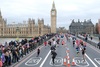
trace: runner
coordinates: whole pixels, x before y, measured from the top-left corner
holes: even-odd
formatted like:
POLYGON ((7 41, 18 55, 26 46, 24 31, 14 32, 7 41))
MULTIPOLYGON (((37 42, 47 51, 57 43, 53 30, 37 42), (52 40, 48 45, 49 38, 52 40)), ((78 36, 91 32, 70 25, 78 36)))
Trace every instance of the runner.
POLYGON ((76 52, 77 52, 76 56, 79 56, 80 46, 80 41, 78 40, 76 40, 76 52))
POLYGON ((56 50, 52 51, 52 58, 53 66, 55 64, 54 60, 55 60, 57 53, 54 51, 56 50))
POLYGON ((51 51, 51 55, 52 53, 52 52, 56 50, 54 45, 52 45, 50 49, 51 51))
POLYGON ((66 44, 65 43, 63 39, 62 41, 62 45, 66 44))
POLYGON ((45 40, 44 45, 46 49, 47 42, 45 40))
POLYGON ((49 45, 51 46, 51 41, 49 39, 48 44, 49 45))
POLYGON ((77 52, 76 56, 79 56, 79 52, 80 50, 79 46, 76 46, 76 52, 77 52))
POLYGON ((40 46, 37 50, 37 58, 39 56, 40 52, 40 46))
POLYGON ((59 37, 56 42, 58 47, 59 47, 59 37))
POLYGON ((85 56, 86 48, 86 44, 82 42, 81 45, 81 49, 84 62, 85 62, 85 56), (85 45, 84 46, 84 44, 85 44, 85 45))
POLYGON ((73 48, 75 45, 75 39, 73 39, 73 48))
POLYGON ((53 41, 53 46, 56 47, 56 42, 54 38, 53 41))

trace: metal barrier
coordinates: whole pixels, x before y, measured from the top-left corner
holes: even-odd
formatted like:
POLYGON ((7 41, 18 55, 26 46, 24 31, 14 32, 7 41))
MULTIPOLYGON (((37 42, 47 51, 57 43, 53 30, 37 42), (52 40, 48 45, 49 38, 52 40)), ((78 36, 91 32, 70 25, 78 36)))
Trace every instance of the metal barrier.
POLYGON ((79 38, 86 42, 95 47, 97 47, 97 43, 95 43, 89 40, 86 41, 84 38, 77 36, 79 38))

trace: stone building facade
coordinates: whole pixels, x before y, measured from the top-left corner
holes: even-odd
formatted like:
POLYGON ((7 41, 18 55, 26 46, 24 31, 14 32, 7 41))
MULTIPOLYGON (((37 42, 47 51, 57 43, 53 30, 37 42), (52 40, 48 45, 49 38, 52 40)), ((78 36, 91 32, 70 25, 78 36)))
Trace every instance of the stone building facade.
POLYGON ((47 25, 44 25, 44 19, 38 19, 38 20, 37 24, 34 19, 30 19, 30 17, 27 22, 20 23, 16 24, 7 24, 7 21, 3 19, 2 15, 1 14, 1 10, 0 13, 0 36, 4 37, 2 36, 9 37, 14 37, 18 36, 25 37, 32 37, 46 34, 51 33, 56 33, 57 32, 56 23, 57 12, 55 7, 55 3, 53 2, 51 11, 50 16, 51 14, 51 27, 47 25))
POLYGON ((100 34, 100 19, 98 19, 98 23, 96 24, 96 28, 97 34, 100 34))
POLYGON ((47 34, 51 32, 50 26, 44 25, 44 19, 38 19, 37 25, 34 19, 30 19, 30 17, 27 22, 20 23, 16 24, 7 24, 7 21, 2 18, 1 11, 0 12, 0 36, 4 37, 2 36, 10 37, 14 37, 18 36, 25 37, 33 37, 41 35, 47 34))
POLYGON ((51 12, 51 33, 56 33, 57 32, 56 25, 57 12, 55 7, 55 3, 53 1, 51 12))
POLYGON ((76 23, 73 19, 69 27, 70 33, 76 33, 76 34, 80 33, 84 33, 93 34, 94 30, 94 26, 91 20, 91 19, 86 21, 85 19, 84 22, 81 22, 78 18, 78 21, 76 23))
POLYGON ((0 37, 32 37, 39 36, 50 33, 57 33, 66 32, 66 29, 61 30, 61 29, 56 27, 57 19, 57 11, 55 7, 55 3, 53 1, 52 7, 50 12, 51 20, 51 27, 47 25, 44 25, 44 19, 38 19, 38 22, 35 22, 35 20, 30 18, 29 17, 28 21, 24 21, 23 23, 14 24, 16 23, 12 24, 7 24, 7 21, 3 19, 2 15, 1 14, 1 10, 0 13, 0 37))

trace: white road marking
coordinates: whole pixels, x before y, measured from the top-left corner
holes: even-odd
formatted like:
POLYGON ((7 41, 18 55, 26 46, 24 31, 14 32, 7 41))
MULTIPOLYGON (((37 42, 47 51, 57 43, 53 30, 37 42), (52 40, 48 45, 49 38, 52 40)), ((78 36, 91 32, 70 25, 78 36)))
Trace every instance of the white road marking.
MULTIPOLYGON (((91 62, 95 67, 98 67, 91 59, 85 52, 85 55, 91 62)), ((81 47, 80 49, 82 50, 81 47)))
MULTIPOLYGON (((97 48, 93 46, 88 43, 87 42, 88 45, 87 46, 91 48, 99 53, 100 53, 100 50, 97 48)), ((79 39, 79 38, 78 37, 78 39, 79 39)), ((85 41, 84 40, 84 42, 85 42, 85 41)))
POLYGON ((62 66, 63 64, 63 58, 59 57, 55 58, 55 61, 62 64, 57 65, 53 64, 55 65, 52 64, 52 59, 51 59, 49 64, 52 66, 62 66), (60 58, 62 60, 57 60, 57 58, 60 58))
POLYGON ((38 59, 39 58, 39 60, 38 61, 34 59, 35 57, 32 58, 31 58, 24 64, 28 66, 33 66, 38 64, 41 60, 43 58, 39 57, 36 57, 38 59), (36 64, 29 64, 27 63, 32 63, 33 62, 36 64))
MULTIPOLYGON (((37 52, 37 49, 34 50, 34 52, 32 51, 30 55, 14 67, 19 67, 19 65, 20 65, 28 59, 37 52), (33 52, 33 53, 32 53, 33 52)), ((43 48, 43 46, 40 46, 40 49, 42 49, 43 48)))
POLYGON ((100 60, 99 61, 96 59, 100 59, 98 58, 94 58, 94 59, 100 66, 100 60))
POLYGON ((90 58, 86 53, 85 55, 91 62, 95 67, 98 67, 90 58))
POLYGON ((48 57, 51 52, 51 50, 50 50, 43 61, 39 67, 42 67, 48 57))
POLYGON ((100 50, 89 44, 88 45, 88 46, 99 53, 100 53, 100 50))
POLYGON ((84 64, 83 60, 84 61, 83 59, 82 61, 78 60, 77 61, 74 59, 78 58, 82 58, 80 57, 76 57, 73 59, 76 65, 80 67, 88 67, 89 65, 89 64, 85 59, 85 63, 88 64, 83 66, 84 65, 79 65, 76 63, 83 63, 84 64))

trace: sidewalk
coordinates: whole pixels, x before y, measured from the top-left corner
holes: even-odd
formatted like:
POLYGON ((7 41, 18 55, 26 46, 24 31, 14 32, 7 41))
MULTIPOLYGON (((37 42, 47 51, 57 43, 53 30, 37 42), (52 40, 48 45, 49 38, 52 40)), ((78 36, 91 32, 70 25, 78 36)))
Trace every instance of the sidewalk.
MULTIPOLYGON (((93 42, 97 44, 99 41, 97 38, 98 37, 93 37, 92 41, 88 36, 88 40, 93 42)), ((84 36, 80 35, 77 36, 84 38, 84 36)))

